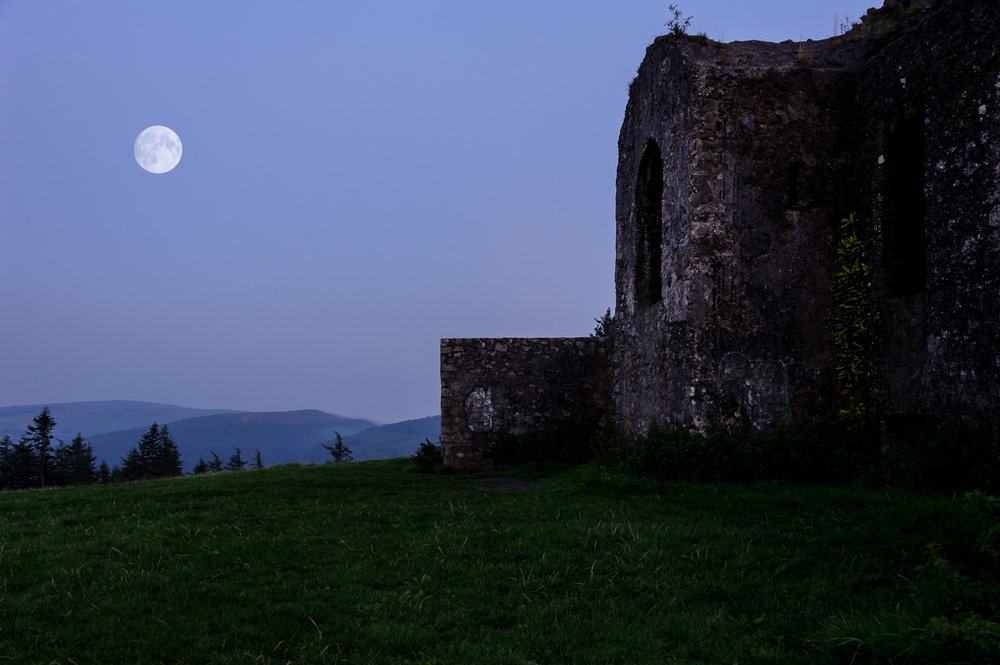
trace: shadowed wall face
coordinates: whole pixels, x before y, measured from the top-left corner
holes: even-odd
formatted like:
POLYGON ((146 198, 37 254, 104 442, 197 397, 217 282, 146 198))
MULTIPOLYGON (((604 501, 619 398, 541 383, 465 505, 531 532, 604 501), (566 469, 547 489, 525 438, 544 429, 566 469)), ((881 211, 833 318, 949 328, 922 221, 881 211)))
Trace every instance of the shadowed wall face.
POLYGON ((531 338, 441 339, 442 422, 441 442, 445 463, 461 468, 488 468, 492 465, 489 454, 493 447, 509 434, 534 432, 569 423, 603 424, 607 402, 607 366, 606 341, 601 338, 531 338))
POLYGON ((855 129, 864 139, 858 165, 863 169, 866 200, 858 215, 868 224, 869 257, 874 267, 871 294, 874 306, 868 401, 874 413, 889 420, 971 425, 996 438, 1000 437, 1000 297, 1000 121, 1000 44, 995 27, 1000 21, 1000 3, 989 0, 928 0, 889 35, 872 45, 873 56, 859 72, 856 98, 860 115, 855 129))

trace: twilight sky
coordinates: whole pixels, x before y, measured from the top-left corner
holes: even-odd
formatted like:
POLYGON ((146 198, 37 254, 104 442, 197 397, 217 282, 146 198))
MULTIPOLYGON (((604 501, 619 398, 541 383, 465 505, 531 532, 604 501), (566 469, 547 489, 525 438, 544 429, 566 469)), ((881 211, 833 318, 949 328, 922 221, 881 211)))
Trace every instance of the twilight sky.
MULTIPOLYGON (((315 409, 387 422, 439 414, 439 337, 583 336, 613 301, 614 191, 618 135, 630 83, 651 39, 665 31, 669 2, 658 0, 329 0, 274 2, 0 0, 0 406, 108 399, 155 401, 194 407, 257 410, 315 409), (168 125, 183 141, 183 159, 173 171, 158 175, 142 171, 131 154, 136 135, 148 125, 168 125)), ((717 40, 826 38, 880 0, 676 0, 692 27, 717 40)))

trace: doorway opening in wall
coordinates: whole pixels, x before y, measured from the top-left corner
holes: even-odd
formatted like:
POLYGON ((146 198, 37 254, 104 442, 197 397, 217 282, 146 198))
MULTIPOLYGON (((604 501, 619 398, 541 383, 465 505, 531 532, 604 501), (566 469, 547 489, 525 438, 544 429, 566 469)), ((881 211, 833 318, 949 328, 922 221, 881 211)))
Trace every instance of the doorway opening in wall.
POLYGON ((926 255, 924 177, 924 116, 922 112, 897 119, 886 136, 885 153, 885 178, 886 192, 883 219, 883 262, 886 288, 890 297, 906 297, 918 294, 926 289, 926 255))
POLYGON ((663 164, 659 147, 653 139, 649 139, 644 147, 639 163, 636 187, 635 213, 636 225, 635 298, 637 307, 648 307, 662 301, 662 228, 663 164))

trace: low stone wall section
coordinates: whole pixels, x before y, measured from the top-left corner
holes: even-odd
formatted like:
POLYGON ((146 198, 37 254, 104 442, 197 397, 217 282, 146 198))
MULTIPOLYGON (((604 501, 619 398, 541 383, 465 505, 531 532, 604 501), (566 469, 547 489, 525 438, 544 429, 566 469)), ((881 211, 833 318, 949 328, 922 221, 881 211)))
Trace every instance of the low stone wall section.
POLYGON ((608 386, 607 344, 604 338, 587 337, 583 338, 447 338, 441 340, 441 445, 446 463, 460 468, 483 469, 493 466, 488 453, 507 435, 534 432, 569 423, 603 422, 607 412, 608 386))

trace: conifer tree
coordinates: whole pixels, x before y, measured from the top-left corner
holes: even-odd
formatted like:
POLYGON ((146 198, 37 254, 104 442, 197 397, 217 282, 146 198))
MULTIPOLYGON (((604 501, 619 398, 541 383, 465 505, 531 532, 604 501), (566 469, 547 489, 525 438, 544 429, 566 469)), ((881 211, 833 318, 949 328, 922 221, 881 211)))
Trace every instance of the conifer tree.
POLYGON ((52 466, 50 474, 50 483, 57 486, 64 486, 69 484, 67 476, 72 466, 70 446, 60 439, 57 439, 58 442, 53 451, 52 458, 52 466))
POLYGON ((4 435, 0 440, 0 490, 8 488, 8 470, 9 460, 12 454, 13 443, 9 435, 4 435))
POLYGON ((22 444, 28 445, 34 452, 36 468, 38 475, 37 482, 38 486, 45 487, 50 480, 49 476, 52 468, 52 446, 53 432, 56 422, 52 417, 49 409, 46 405, 28 427, 21 440, 22 444))
POLYGON ((160 430, 156 448, 157 457, 152 464, 157 477, 175 477, 183 474, 183 467, 179 451, 168 430, 168 428, 165 424, 160 430))
POLYGON ((257 469, 261 469, 263 468, 261 452, 258 448, 255 452, 254 460, 253 464, 253 468, 257 469))
POLYGON ((81 485, 94 483, 97 477, 96 462, 92 447, 84 442, 82 434, 78 433, 68 445, 61 441, 55 450, 53 461, 53 474, 55 484, 64 485, 81 485))
POLYGON ((140 439, 137 450, 138 456, 138 478, 148 478, 157 477, 153 467, 159 455, 158 449, 160 444, 160 433, 158 424, 154 422, 149 429, 140 439))
POLYGON ((80 432, 78 433, 71 442, 70 447, 73 463, 72 479, 73 483, 86 484, 93 484, 97 479, 97 460, 92 445, 85 442, 80 432))
POLYGON ((108 484, 111 479, 111 472, 108 466, 107 462, 102 460, 98 469, 97 476, 97 481, 101 484, 108 484))
POLYGON ((341 435, 335 429, 336 443, 332 446, 325 444, 321 444, 324 448, 328 450, 333 458, 334 463, 348 462, 352 461, 352 451, 343 443, 341 435))
POLYGON ((4 468, 4 487, 8 489, 25 489, 38 486, 39 473, 35 453, 31 445, 23 437, 16 443, 11 442, 9 437, 5 437, 7 444, 3 452, 4 458, 3 464, 4 468))
POLYGON ((140 480, 146 477, 146 474, 142 458, 138 448, 133 446, 121 461, 121 467, 116 467, 112 474, 112 478, 116 481, 131 481, 140 480))
POLYGON ((172 477, 182 475, 182 464, 178 448, 169 433, 167 426, 160 427, 154 422, 150 428, 141 438, 137 447, 133 447, 122 461, 122 474, 125 480, 136 480, 150 478, 172 477))
POLYGON ((195 475, 199 475, 208 473, 210 469, 208 465, 205 461, 203 457, 199 457, 198 461, 193 468, 193 472, 195 475))
POLYGON ((226 470, 233 471, 238 471, 246 469, 246 461, 241 458, 241 450, 237 447, 234 454, 231 457, 229 461, 226 465, 226 470))
POLYGON ((208 468, 210 472, 215 473, 223 471, 223 464, 221 459, 215 451, 211 451, 212 459, 208 463, 208 468))
POLYGON ((597 324, 590 336, 591 337, 605 338, 610 337, 612 331, 614 318, 609 306, 600 318, 595 318, 594 320, 597 324))

